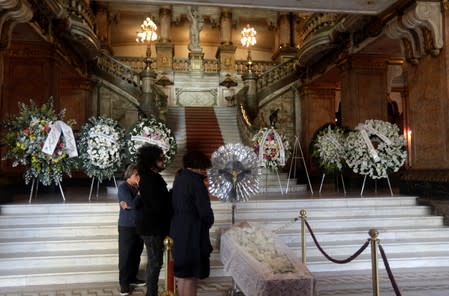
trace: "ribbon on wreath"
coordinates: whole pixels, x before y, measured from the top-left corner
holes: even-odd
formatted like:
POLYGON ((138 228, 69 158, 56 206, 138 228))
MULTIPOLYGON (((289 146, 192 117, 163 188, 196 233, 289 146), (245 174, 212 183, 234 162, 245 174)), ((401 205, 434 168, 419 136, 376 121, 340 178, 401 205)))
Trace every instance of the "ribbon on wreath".
POLYGON ((50 126, 50 130, 44 143, 42 150, 45 154, 51 155, 53 154, 60 138, 61 134, 64 136, 65 146, 69 158, 78 156, 75 139, 72 128, 68 125, 62 121, 54 121, 50 126))
POLYGON ((154 145, 159 146, 163 151, 165 153, 170 150, 170 146, 161 140, 156 140, 149 137, 142 136, 136 135, 138 136, 132 136, 131 139, 133 141, 138 142, 136 141, 154 145))
POLYGON ((366 124, 363 124, 357 128, 360 132, 363 139, 367 146, 368 150, 370 154, 374 160, 376 162, 380 161, 380 159, 376 150, 372 144, 371 140, 369 138, 368 133, 369 133, 378 137, 387 145, 390 146, 392 143, 390 139, 386 136, 377 130, 370 126, 366 124))
POLYGON ((102 138, 111 143, 116 143, 112 135, 107 135, 103 133, 99 132, 91 131, 89 133, 89 137, 91 138, 95 138, 97 137, 102 138))

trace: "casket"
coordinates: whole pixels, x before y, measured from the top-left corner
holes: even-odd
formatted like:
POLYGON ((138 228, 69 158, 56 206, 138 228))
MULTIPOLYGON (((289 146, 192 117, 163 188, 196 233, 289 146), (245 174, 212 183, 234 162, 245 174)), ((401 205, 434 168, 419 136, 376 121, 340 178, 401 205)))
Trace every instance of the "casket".
POLYGON ((270 232, 258 227, 248 225, 245 227, 233 227, 222 234, 220 241, 220 248, 221 260, 224 265, 225 271, 229 272, 240 290, 247 296, 291 296, 298 295, 311 296, 316 295, 315 282, 311 273, 282 241, 270 232))

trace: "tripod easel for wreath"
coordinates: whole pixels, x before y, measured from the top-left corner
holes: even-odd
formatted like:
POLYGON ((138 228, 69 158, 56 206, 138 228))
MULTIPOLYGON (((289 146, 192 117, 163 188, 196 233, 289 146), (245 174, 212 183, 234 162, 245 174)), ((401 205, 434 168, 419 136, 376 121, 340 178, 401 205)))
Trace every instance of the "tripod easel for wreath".
MULTIPOLYGON (((292 160, 290 166, 286 189, 285 193, 288 193, 289 189, 290 180, 290 176, 292 176, 292 171, 294 176, 296 177, 296 173, 297 161, 300 160, 302 161, 305 171, 309 186, 310 190, 313 195, 313 190, 308 172, 308 171, 304 156, 298 136, 295 136, 295 141, 293 150, 292 155, 292 160)), ((321 187, 320 190, 321 192, 321 187)))

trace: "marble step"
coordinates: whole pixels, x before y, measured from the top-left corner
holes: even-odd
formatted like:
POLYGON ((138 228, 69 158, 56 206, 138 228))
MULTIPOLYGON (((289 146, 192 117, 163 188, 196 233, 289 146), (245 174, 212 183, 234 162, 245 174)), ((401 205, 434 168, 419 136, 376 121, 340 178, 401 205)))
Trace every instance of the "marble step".
MULTIPOLYGON (((427 216, 431 213, 428 208, 418 206, 414 208, 404 207, 401 211, 401 208, 376 208, 364 209, 355 207, 344 211, 339 211, 331 218, 328 217, 328 211, 322 210, 311 211, 315 215, 308 215, 308 221, 310 226, 320 228, 324 225, 329 225, 332 219, 341 223, 357 223, 363 219, 365 224, 358 224, 358 226, 364 226, 369 222, 371 228, 379 228, 391 225, 390 223, 397 223, 393 225, 404 225, 404 222, 411 226, 415 223, 442 223, 442 217, 427 216)), ((0 216, 0 230, 7 228, 20 226, 23 227, 29 226, 58 227, 63 226, 78 225, 97 226, 102 225, 115 224, 118 218, 118 210, 116 206, 115 210, 104 212, 92 212, 96 215, 87 214, 83 212, 62 213, 58 215, 49 215, 45 213, 27 214, 8 214, 0 216)), ((281 226, 287 224, 285 228, 290 229, 300 224, 298 223, 290 223, 295 218, 299 216, 300 209, 296 208, 284 209, 277 209, 274 214, 273 209, 260 209, 256 211, 245 208, 236 208, 235 213, 237 221, 247 221, 263 225, 269 223, 272 227, 281 226)), ((232 213, 227 209, 215 209, 214 212, 217 226, 223 220, 227 221, 232 213)))
MULTIPOLYGON (((412 196, 384 197, 354 198, 317 198, 297 199, 297 196, 293 194, 285 195, 285 199, 279 194, 269 194, 263 196, 263 199, 254 198, 247 202, 236 204, 237 209, 247 209, 258 210, 265 209, 269 210, 278 209, 306 209, 306 211, 311 211, 315 208, 322 209, 330 208, 333 212, 340 211, 345 209, 350 210, 360 207, 364 208, 373 207, 413 206, 416 206, 416 197, 412 196)), ((51 213, 58 214, 71 213, 118 212, 118 205, 114 202, 80 203, 66 202, 68 203, 40 204, 11 204, 1 205, 1 215, 42 213, 40 214, 51 213)), ((212 209, 231 209, 232 204, 218 201, 211 201, 212 209)), ((115 200, 116 196, 108 196, 107 199, 111 200, 115 200)), ((70 199, 70 193, 66 191, 66 198, 70 199)))

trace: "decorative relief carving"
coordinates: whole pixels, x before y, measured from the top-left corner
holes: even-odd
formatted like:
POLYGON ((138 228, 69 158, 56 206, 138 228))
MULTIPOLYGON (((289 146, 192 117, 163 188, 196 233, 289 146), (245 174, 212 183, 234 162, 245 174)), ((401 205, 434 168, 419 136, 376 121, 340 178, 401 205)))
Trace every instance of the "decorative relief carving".
POLYGON ((33 13, 30 7, 28 6, 26 1, 18 0, 5 0, 0 2, 0 49, 8 47, 11 37, 11 33, 15 23, 20 22, 27 22, 32 19, 33 13))
POLYGON ((436 2, 423 2, 419 1, 410 9, 406 11, 402 17, 398 17, 387 25, 385 29, 387 36, 393 39, 401 39, 402 47, 404 54, 409 62, 416 62, 422 56, 429 53, 433 55, 437 55, 444 44, 443 37, 443 26, 441 8, 440 3, 436 2))
POLYGON ((217 88, 205 89, 193 89, 179 88, 175 88, 176 105, 183 106, 217 106, 217 96, 218 92, 217 88))

